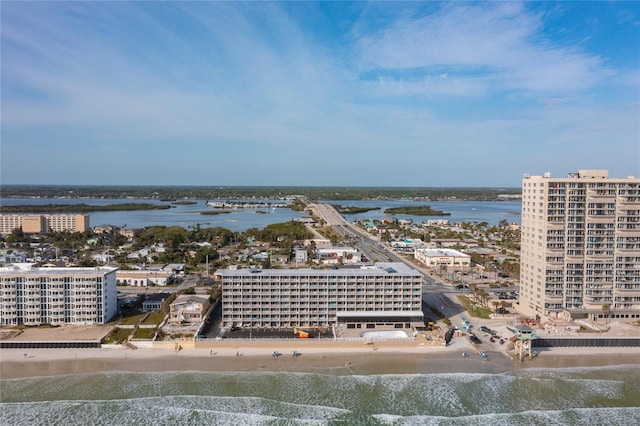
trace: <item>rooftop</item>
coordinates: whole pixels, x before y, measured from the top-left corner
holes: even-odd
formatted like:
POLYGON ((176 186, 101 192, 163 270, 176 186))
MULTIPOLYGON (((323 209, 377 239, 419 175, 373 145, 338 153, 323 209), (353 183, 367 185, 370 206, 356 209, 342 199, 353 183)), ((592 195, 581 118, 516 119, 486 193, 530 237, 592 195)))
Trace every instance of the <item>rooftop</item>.
POLYGON ((418 271, 400 262, 381 262, 371 266, 356 268, 320 269, 242 269, 232 270, 228 269, 216 271, 216 275, 227 276, 251 276, 255 275, 270 276, 362 276, 375 276, 396 274, 404 276, 422 275, 418 271))
POLYGON ((451 257, 470 257, 469 255, 453 249, 416 249, 423 253, 428 257, 448 256, 451 257))
POLYGON ((108 273, 116 271, 118 267, 109 267, 105 266, 99 267, 38 267, 33 263, 13 263, 0 268, 0 274, 4 275, 15 274, 23 275, 27 274, 38 275, 63 275, 76 274, 81 275, 94 274, 98 274, 102 275, 108 273))

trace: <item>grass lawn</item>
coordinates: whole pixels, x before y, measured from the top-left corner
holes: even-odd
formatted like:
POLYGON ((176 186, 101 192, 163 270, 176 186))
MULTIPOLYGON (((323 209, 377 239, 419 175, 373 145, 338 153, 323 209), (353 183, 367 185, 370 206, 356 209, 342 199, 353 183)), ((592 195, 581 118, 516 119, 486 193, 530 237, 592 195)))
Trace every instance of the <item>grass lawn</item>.
POLYGON ((490 316, 493 312, 490 308, 478 307, 474 308, 474 304, 467 296, 457 295, 460 302, 465 308, 469 313, 472 316, 484 319, 490 319, 490 316))
POLYGON ((155 328, 138 328, 133 336, 133 339, 152 339, 155 334, 156 330, 155 328))
POLYGON ((117 328, 114 332, 105 338, 104 343, 107 344, 119 344, 125 342, 128 337, 132 331, 131 329, 125 329, 117 328))
POLYGON ((166 315, 166 314, 160 311, 155 311, 151 313, 150 314, 141 324, 146 325, 158 325, 162 322, 166 315))
POLYGON ((137 325, 140 321, 146 314, 147 313, 142 313, 138 314, 123 318, 120 322, 120 324, 125 325, 137 325))

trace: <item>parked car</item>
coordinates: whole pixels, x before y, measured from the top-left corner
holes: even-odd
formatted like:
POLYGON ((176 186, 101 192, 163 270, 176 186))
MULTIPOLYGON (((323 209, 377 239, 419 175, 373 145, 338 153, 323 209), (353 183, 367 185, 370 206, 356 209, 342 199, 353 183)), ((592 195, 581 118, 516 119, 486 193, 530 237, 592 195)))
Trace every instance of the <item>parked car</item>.
POLYGON ((497 332, 496 331, 489 328, 485 326, 481 326, 480 329, 480 330, 484 332, 493 335, 491 336, 496 336, 497 332))

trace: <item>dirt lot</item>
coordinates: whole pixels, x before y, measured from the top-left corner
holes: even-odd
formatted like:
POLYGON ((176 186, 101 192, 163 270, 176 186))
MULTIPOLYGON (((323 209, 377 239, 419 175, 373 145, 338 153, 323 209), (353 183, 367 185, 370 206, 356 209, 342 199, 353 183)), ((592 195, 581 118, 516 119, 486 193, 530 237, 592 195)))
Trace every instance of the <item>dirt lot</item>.
POLYGON ((73 325, 66 325, 58 327, 39 327, 18 329, 10 327, 3 327, 0 331, 0 339, 4 340, 21 341, 59 341, 82 340, 98 340, 108 334, 113 326, 107 325, 77 326, 73 325))

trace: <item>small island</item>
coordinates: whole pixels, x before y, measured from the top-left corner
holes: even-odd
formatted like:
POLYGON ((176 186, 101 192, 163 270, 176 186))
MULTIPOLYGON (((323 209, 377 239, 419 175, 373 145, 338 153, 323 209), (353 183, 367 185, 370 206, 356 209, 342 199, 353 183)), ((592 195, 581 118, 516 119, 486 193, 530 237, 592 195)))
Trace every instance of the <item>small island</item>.
POLYGON ((436 216, 450 216, 451 213, 433 209, 428 205, 424 205, 422 206, 406 206, 389 208, 384 211, 384 213, 389 214, 402 214, 413 215, 436 216))
POLYGON ((204 215, 214 215, 231 213, 231 211, 227 210, 208 210, 204 211, 200 211, 199 214, 204 215))
POLYGON ((174 205, 194 205, 198 203, 196 201, 182 200, 183 201, 177 201, 171 203, 174 205))
POLYGON ((82 213, 95 212, 118 211, 150 210, 169 209, 173 206, 147 203, 123 203, 103 205, 90 205, 82 203, 83 204, 68 204, 24 205, 2 206, 3 213, 82 213))
POLYGON ((351 214, 364 213, 369 211, 380 210, 380 208, 378 207, 364 207, 348 206, 344 206, 331 204, 332 207, 340 214, 351 214))

